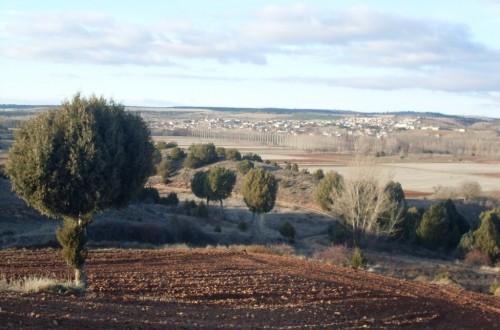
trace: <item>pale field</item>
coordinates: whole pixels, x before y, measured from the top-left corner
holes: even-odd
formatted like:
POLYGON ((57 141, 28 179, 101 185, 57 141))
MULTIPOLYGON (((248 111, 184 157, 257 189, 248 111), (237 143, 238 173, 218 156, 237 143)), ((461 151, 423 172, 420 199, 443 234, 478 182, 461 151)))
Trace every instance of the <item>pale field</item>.
MULTIPOLYGON (((460 162, 449 159, 441 159, 434 156, 427 159, 404 160, 380 163, 380 180, 393 180, 399 182, 405 190, 427 193, 435 192, 433 188, 439 186, 457 188, 464 182, 469 181, 477 182, 485 193, 500 191, 500 166, 498 162, 490 163, 460 162)), ((176 141, 180 147, 186 148, 193 143, 204 143, 211 142, 218 146, 237 149, 243 154, 250 152, 258 154, 264 159, 275 161, 282 164, 287 160, 298 164, 300 169, 307 168, 311 173, 320 168, 324 171, 335 171, 347 177, 351 176, 351 167, 347 165, 350 157, 345 155, 325 154, 310 154, 305 151, 273 146, 257 145, 253 142, 243 141, 210 140, 186 137, 154 137, 158 139, 169 141, 176 141)))
MULTIPOLYGON (((500 164, 454 163, 380 163, 380 173, 381 179, 393 180, 399 182, 405 190, 432 193, 434 187, 440 186, 445 187, 455 187, 458 189, 463 182, 470 181, 477 182, 481 187, 484 192, 500 191, 500 164)), ((299 168, 307 168, 311 173, 321 167, 325 171, 335 171, 347 177, 353 176, 350 166, 328 165, 330 164, 318 165, 306 165, 300 166, 299 162, 299 168)))

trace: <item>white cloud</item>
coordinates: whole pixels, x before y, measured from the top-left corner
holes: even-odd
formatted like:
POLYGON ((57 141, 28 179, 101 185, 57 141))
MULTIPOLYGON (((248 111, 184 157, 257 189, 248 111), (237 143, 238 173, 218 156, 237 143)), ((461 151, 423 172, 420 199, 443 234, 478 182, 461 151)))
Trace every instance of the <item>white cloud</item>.
MULTIPOLYGON (((56 62, 83 63, 114 65, 128 64, 139 65, 173 65, 177 62, 198 59, 214 60, 223 63, 243 62, 257 64, 266 64, 270 55, 287 55, 292 54, 305 61, 321 61, 333 65, 354 68, 355 73, 350 77, 336 77, 322 78, 325 72, 313 72, 310 77, 291 76, 279 79, 288 81, 335 85, 357 88, 384 89, 418 88, 460 92, 499 91, 500 80, 495 73, 500 65, 500 51, 474 41, 468 27, 464 24, 413 17, 387 12, 380 12, 364 8, 353 8, 341 11, 324 11, 304 5, 265 7, 239 26, 223 25, 207 29, 186 21, 143 25, 120 21, 101 14, 60 13, 18 16, 16 22, 3 24, 2 33, 2 43, 7 46, 0 50, 0 56, 56 62), (397 75, 387 73, 377 76, 360 74, 364 68, 389 68, 393 71, 399 71, 397 75)), ((205 79, 197 75, 197 79, 205 79)))

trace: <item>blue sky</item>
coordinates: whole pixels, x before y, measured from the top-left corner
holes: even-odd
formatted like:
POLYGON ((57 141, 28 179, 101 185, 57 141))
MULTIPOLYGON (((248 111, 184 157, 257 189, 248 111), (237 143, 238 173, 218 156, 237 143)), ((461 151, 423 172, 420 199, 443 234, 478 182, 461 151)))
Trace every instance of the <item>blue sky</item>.
POLYGON ((346 109, 358 111, 434 111, 448 114, 500 116, 500 0, 314 1, 245 1, 239 0, 185 1, 78 1, 46 0, 16 1, 0 0, 0 103, 57 104, 79 91, 86 95, 94 93, 128 105, 159 106, 205 106, 346 109))

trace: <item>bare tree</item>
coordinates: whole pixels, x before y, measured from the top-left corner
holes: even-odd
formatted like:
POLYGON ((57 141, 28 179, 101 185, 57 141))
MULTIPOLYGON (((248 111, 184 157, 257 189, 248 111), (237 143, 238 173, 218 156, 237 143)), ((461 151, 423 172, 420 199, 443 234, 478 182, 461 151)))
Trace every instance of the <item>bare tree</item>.
POLYGON ((357 160, 352 166, 352 173, 342 182, 341 189, 331 189, 332 204, 329 209, 344 222, 345 226, 351 230, 354 245, 363 244, 366 242, 367 235, 371 234, 378 237, 383 236, 390 236, 395 234, 397 230, 397 225, 402 221, 403 207, 399 208, 395 215, 389 217, 390 211, 397 207, 391 199, 388 191, 384 189, 388 180, 381 184, 379 181, 381 176, 380 169, 375 163, 364 160, 357 160))
POLYGON ((476 198, 480 196, 482 192, 481 186, 480 186, 478 182, 472 181, 465 181, 460 184, 459 190, 463 198, 464 203, 468 200, 476 198))

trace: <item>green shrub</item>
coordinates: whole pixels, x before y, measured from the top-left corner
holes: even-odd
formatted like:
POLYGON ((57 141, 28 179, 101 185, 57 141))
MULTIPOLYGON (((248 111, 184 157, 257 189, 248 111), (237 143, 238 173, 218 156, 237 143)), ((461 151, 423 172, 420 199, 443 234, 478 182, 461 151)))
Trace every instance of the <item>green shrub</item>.
POLYGON ((175 192, 171 192, 166 196, 168 197, 161 197, 159 203, 165 205, 178 205, 179 201, 177 194, 175 192))
POLYGON ((194 169, 205 165, 210 164, 218 160, 218 156, 216 152, 216 147, 212 142, 207 144, 194 144, 189 147, 189 153, 184 162, 184 167, 194 169))
POLYGON ((342 222, 338 221, 334 221, 328 228, 328 234, 332 243, 336 245, 344 243, 349 239, 351 235, 349 231, 342 222))
POLYGON ((8 179, 5 169, 5 165, 4 164, 0 164, 0 178, 3 179, 8 179))
POLYGON ((353 268, 358 269, 365 269, 367 264, 367 261, 363 254, 361 249, 358 247, 356 247, 353 252, 353 254, 350 263, 353 268))
POLYGON ((157 174, 161 176, 163 184, 164 183, 168 183, 168 178, 172 175, 174 171, 172 163, 169 159, 163 159, 157 167, 157 174))
POLYGON ((224 160, 226 160, 226 149, 223 147, 217 147, 216 149, 216 153, 219 159, 224 160))
POLYGON ((254 166, 253 162, 247 159, 246 159, 239 161, 236 167, 237 167, 238 172, 244 175, 246 175, 254 166))
POLYGON ((251 153, 247 153, 242 157, 243 161, 244 159, 252 161, 263 162, 261 157, 257 154, 251 153))
POLYGON ((242 158, 240 152, 236 149, 226 149, 225 155, 227 160, 240 161, 242 158))
POLYGON ((160 196, 157 189, 152 187, 145 187, 140 190, 140 191, 137 197, 137 198, 140 203, 144 203, 155 204, 159 202, 160 200, 160 196))
POLYGON ((171 152, 170 155, 173 161, 174 160, 180 160, 184 159, 186 155, 182 149, 178 147, 174 147, 171 152))
POLYGON ((500 286, 500 282, 496 279, 494 279, 489 288, 489 293, 492 295, 498 295, 495 293, 499 290, 500 286))
POLYGON ((209 214, 209 212, 208 208, 204 202, 202 201, 200 201, 200 202, 196 209, 195 216, 199 218, 208 218, 209 214))
POLYGON ((296 230, 295 230, 294 226, 287 221, 286 221, 280 226, 279 231, 279 233, 284 237, 288 239, 290 243, 294 243, 296 234, 296 230))
POLYGON ((500 258, 500 209, 493 209, 489 211, 485 212, 480 215, 481 223, 478 229, 474 233, 473 243, 473 247, 485 253, 490 257, 493 262, 500 258))
POLYGON ((324 173, 322 169, 316 169, 318 170, 314 171, 312 175, 315 180, 318 181, 319 181, 324 178, 324 173))

